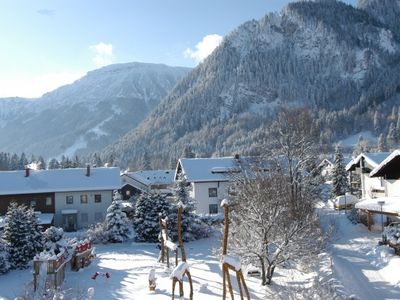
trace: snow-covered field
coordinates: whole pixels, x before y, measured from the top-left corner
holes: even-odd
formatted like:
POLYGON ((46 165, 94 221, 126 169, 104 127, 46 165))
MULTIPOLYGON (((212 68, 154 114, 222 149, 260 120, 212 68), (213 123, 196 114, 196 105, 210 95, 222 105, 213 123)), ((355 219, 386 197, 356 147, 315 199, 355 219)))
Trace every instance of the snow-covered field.
MULTIPOLYGON (((355 295, 355 299, 400 299, 400 258, 387 246, 378 246, 380 230, 369 232, 364 225, 353 225, 347 219, 343 211, 338 212, 326 206, 320 209, 323 224, 334 224, 336 228, 328 249, 331 259, 327 254, 320 256, 320 272, 311 271, 305 272, 297 266, 288 266, 277 269, 271 286, 261 287, 259 278, 247 277, 246 282, 250 289, 251 299, 325 299, 313 294, 315 289, 325 285, 330 291, 333 287, 340 291, 339 295, 355 295), (316 281, 321 283, 315 287, 316 281)), ((64 299, 88 299, 88 289, 94 288, 94 299, 125 299, 152 300, 171 299, 171 291, 172 281, 168 278, 171 271, 157 261, 159 251, 156 244, 130 242, 121 244, 96 245, 97 257, 90 266, 77 272, 67 271, 63 289, 65 293, 64 299), (148 274, 153 267, 156 271, 157 285, 155 292, 148 291, 148 274), (96 272, 100 273, 94 281, 92 277, 96 272), (104 276, 107 271, 111 275, 108 279, 104 276)), ((221 265, 216 250, 221 243, 218 234, 210 238, 185 244, 194 286, 194 299, 221 299, 222 295, 221 265)), ((14 270, 0 277, 0 299, 14 299, 19 296, 32 285, 32 276, 31 269, 25 270, 14 270)), ((188 299, 188 283, 184 282, 185 299, 188 299)), ((236 298, 240 299, 237 290, 236 279, 233 280, 236 298)))

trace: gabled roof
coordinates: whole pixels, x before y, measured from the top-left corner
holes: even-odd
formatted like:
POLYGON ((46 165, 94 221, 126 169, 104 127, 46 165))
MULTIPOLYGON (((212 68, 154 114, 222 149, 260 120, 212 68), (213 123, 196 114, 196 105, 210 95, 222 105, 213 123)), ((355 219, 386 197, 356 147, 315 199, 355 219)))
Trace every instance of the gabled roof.
POLYGON ((29 176, 25 178, 25 170, 15 171, 4 171, 0 172, 0 195, 12 195, 38 193, 63 192, 85 191, 112 190, 120 188, 119 168, 91 168, 90 172, 90 176, 86 176, 87 168, 78 168, 74 169, 35 170, 29 170, 29 176))
POLYGON ((175 182, 174 181, 175 170, 144 170, 146 171, 129 172, 123 173, 122 176, 125 175, 129 178, 142 184, 149 187, 149 186, 156 185, 171 185, 175 182))
POLYGON ((183 158, 179 159, 177 170, 175 176, 176 179, 179 172, 182 172, 188 182, 204 182, 227 181, 231 180, 232 173, 236 173, 241 171, 241 163, 249 164, 252 160, 256 160, 256 158, 246 157, 234 158, 236 157, 222 157, 220 158, 183 158))
POLYGON ((370 176, 371 177, 384 177, 387 179, 399 179, 400 177, 400 150, 398 149, 394 151, 388 156, 377 166, 371 171, 370 176))
POLYGON ((390 152, 379 152, 375 153, 362 153, 355 158, 350 161, 346 166, 346 171, 354 171, 356 167, 360 167, 360 161, 363 159, 369 165, 371 169, 373 169, 379 165, 385 158, 389 156, 390 152))

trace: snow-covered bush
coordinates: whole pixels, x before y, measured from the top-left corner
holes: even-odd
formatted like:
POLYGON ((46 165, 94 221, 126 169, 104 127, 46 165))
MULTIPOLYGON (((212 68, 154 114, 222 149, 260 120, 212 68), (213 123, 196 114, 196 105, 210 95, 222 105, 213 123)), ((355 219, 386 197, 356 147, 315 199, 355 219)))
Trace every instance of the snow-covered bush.
POLYGON ((3 274, 7 272, 10 268, 9 255, 8 250, 4 241, 0 239, 0 274, 3 274))
POLYGON ((388 242, 393 245, 400 245, 400 223, 393 223, 384 228, 383 236, 383 240, 386 242, 388 242))
POLYGON ((45 230, 45 231, 43 234, 44 237, 46 242, 51 242, 55 243, 60 240, 62 239, 64 232, 62 228, 54 227, 56 226, 52 226, 45 230))
POLYGON ((136 203, 135 216, 133 223, 134 228, 136 235, 136 240, 140 242, 158 242, 158 236, 160 231, 159 224, 159 216, 165 217, 168 216, 171 211, 171 204, 167 201, 165 197, 159 194, 142 194, 136 203))
POLYGON ((37 223, 36 217, 32 208, 28 208, 23 205, 18 205, 14 201, 9 207, 6 215, 6 219, 4 229, 3 238, 6 243, 10 256, 10 260, 12 268, 25 268, 30 260, 33 258, 36 253, 41 251, 44 243, 42 234, 39 226, 37 223))
POLYGON ((202 215, 199 215, 200 220, 204 223, 208 225, 213 227, 222 225, 224 220, 224 215, 222 214, 206 214, 202 215))
POLYGON ((347 217, 353 224, 356 224, 361 223, 361 216, 359 210, 355 208, 353 208, 348 212, 347 217))
POLYGON ((110 238, 109 235, 109 231, 106 230, 105 225, 104 223, 98 223, 94 225, 91 225, 87 231, 87 235, 91 242, 95 244, 103 243, 104 244, 108 243, 110 238))
POLYGON ((119 192, 115 192, 112 204, 108 208, 106 217, 104 223, 104 228, 108 235, 108 240, 114 243, 119 242, 123 242, 127 240, 132 237, 132 226, 130 221, 122 210, 123 210, 121 203, 122 200, 119 192))

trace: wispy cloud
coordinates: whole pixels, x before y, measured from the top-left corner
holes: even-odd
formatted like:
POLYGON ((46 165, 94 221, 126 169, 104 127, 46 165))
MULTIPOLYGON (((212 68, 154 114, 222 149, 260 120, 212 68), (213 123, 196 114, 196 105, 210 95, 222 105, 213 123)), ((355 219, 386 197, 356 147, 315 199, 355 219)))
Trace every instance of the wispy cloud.
POLYGON ((91 45, 89 48, 94 54, 93 60, 94 64, 98 67, 101 67, 112 63, 113 53, 113 46, 114 45, 101 42, 95 45, 91 45))
POLYGON ((37 13, 45 16, 54 16, 55 14, 55 10, 47 9, 41 9, 37 10, 37 13))
POLYGON ((84 76, 85 72, 58 72, 56 73, 49 73, 34 75, 30 74, 2 75, 0 73, 0 97, 14 97, 16 96, 21 97, 34 98, 42 96, 44 93, 52 91, 57 88, 64 85, 69 84, 84 76))
POLYGON ((215 48, 220 44, 223 38, 223 37, 217 34, 211 34, 204 37, 203 38, 195 47, 195 49, 188 48, 184 51, 184 55, 186 58, 190 58, 194 59, 199 62, 205 59, 208 55, 212 53, 215 48))

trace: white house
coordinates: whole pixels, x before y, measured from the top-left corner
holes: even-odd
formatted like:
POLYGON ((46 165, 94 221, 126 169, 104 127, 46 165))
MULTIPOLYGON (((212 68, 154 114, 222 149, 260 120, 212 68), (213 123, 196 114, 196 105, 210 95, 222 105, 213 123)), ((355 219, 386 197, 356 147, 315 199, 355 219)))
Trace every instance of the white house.
POLYGON ((190 196, 195 200, 196 206, 196 212, 200 214, 213 214, 221 212, 220 204, 222 200, 228 196, 228 190, 232 180, 234 173, 240 172, 240 163, 244 160, 249 160, 249 158, 241 158, 238 156, 233 157, 211 158, 183 158, 179 159, 175 176, 175 180, 182 176, 191 184, 192 190, 190 196))
POLYGON ((350 161, 346 166, 346 171, 350 172, 350 178, 352 193, 363 199, 368 199, 380 197, 385 195, 384 186, 383 181, 379 178, 370 177, 369 175, 371 171, 379 165, 390 153, 386 152, 380 152, 378 153, 363 153, 359 155, 355 158, 350 161))
POLYGON ((400 150, 395 150, 369 173, 370 180, 376 180, 382 183, 383 192, 381 197, 373 198, 367 198, 356 204, 356 208, 366 211, 369 217, 368 220, 370 228, 373 213, 374 214, 382 214, 389 220, 386 222, 396 221, 400 221, 400 150))
POLYGON ((5 213, 10 202, 15 201, 19 203, 34 207, 35 211, 47 214, 54 214, 53 225, 62 227, 69 232, 97 222, 103 221, 108 207, 112 201, 113 191, 120 188, 120 173, 119 168, 88 168, 45 170, 32 170, 28 169, 21 171, 8 171, 0 172, 0 215, 5 213))

